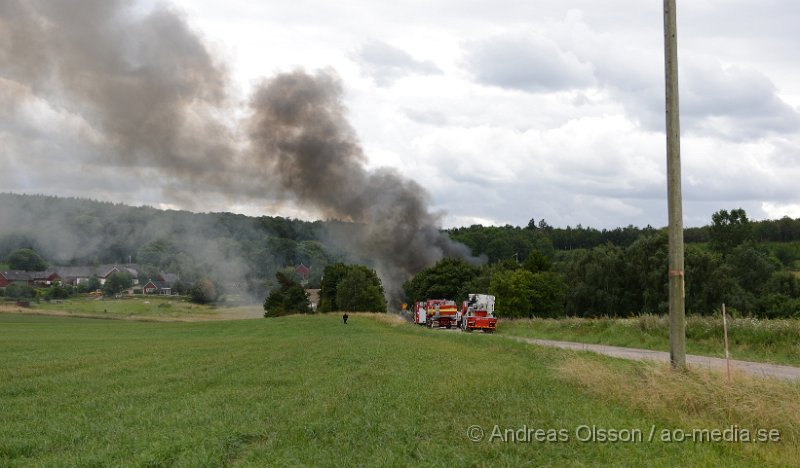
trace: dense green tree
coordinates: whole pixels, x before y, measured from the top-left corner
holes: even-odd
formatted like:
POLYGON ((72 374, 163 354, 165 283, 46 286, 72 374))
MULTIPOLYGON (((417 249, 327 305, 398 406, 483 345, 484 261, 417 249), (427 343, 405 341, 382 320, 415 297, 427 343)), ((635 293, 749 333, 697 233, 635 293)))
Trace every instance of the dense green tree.
POLYGON ((174 253, 174 249, 170 242, 163 239, 159 239, 150 242, 140 248, 137 252, 136 258, 139 264, 151 265, 155 268, 160 268, 164 265, 169 262, 174 253))
POLYGON ((59 284, 55 284, 44 290, 44 298, 48 300, 56 300, 67 299, 74 293, 74 289, 70 286, 63 286, 59 284))
POLYGON ((599 316, 629 316, 637 313, 636 291, 628 284, 627 266, 623 248, 612 245, 604 245, 589 250, 583 249, 575 252, 561 268, 563 274, 570 279, 570 288, 568 292, 567 311, 569 315, 594 317, 599 316))
POLYGON ((552 263, 549 258, 536 249, 528 255, 526 260, 523 263, 522 267, 527 270, 533 273, 548 271, 552 269, 552 263))
POLYGON ((764 283, 761 294, 757 298, 755 306, 755 314, 760 317, 767 318, 800 318, 800 281, 796 275, 792 272, 786 271, 777 271, 764 283))
POLYGON ((338 284, 336 288, 336 302, 338 310, 347 311, 384 312, 388 309, 382 285, 380 280, 375 271, 361 265, 350 265, 346 274, 338 284))
POLYGON ((98 290, 102 289, 102 285, 99 278, 95 274, 88 279, 90 280, 78 284, 77 289, 77 293, 87 293, 98 290))
POLYGON ((779 261, 770 255, 768 251, 764 249, 755 247, 748 244, 739 246, 732 250, 725 260, 731 267, 735 278, 743 289, 755 295, 759 293, 761 288, 774 272, 780 268, 779 261))
POLYGON ((111 296, 118 294, 132 286, 133 282, 131 275, 128 272, 125 271, 121 272, 114 272, 107 278, 103 287, 103 291, 107 296, 111 296))
POLYGON ((467 292, 464 287, 468 282, 478 276, 480 272, 480 268, 459 259, 447 257, 438 262, 433 266, 422 271, 409 280, 405 282, 403 288, 409 303, 429 299, 446 299, 458 301, 466 299, 467 292))
POLYGON ((685 300, 686 310, 688 314, 710 315, 721 306, 720 291, 709 287, 709 282, 714 276, 722 263, 720 254, 694 245, 687 245, 685 252, 685 300))
POLYGON ((492 277, 489 292, 497 297, 496 309, 499 317, 558 317, 563 315, 567 290, 567 286, 562 276, 554 272, 533 273, 525 269, 502 271, 492 277))
POLYGON ((13 251, 8 255, 7 262, 11 270, 40 271, 47 269, 48 265, 46 261, 33 249, 24 248, 13 251))
POLYGON ((278 272, 276 275, 279 287, 271 292, 264 302, 265 317, 273 317, 296 313, 312 313, 309 301, 309 295, 298 282, 282 272, 278 272))
POLYGON ((554 318, 563 316, 565 312, 566 297, 568 289, 568 285, 562 275, 551 271, 545 271, 534 274, 530 297, 531 305, 531 312, 532 316, 554 318))
POLYGON ((795 273, 787 271, 778 271, 773 273, 769 279, 764 285, 763 290, 766 293, 772 293, 783 294, 792 298, 800 298, 800 281, 795 273))
POLYGON ((101 289, 102 285, 100 279, 95 275, 93 275, 88 279, 87 286, 88 291, 95 291, 101 289))
POLYGON ((712 215, 712 223, 709 230, 709 246, 714 250, 719 252, 724 256, 732 252, 733 248, 753 239, 752 227, 744 209, 734 209, 729 212, 723 209, 717 212, 712 215))
POLYGON ((490 284, 489 293, 496 296, 496 314, 500 317, 525 317, 532 314, 531 295, 535 275, 529 271, 522 269, 501 272, 493 276, 490 284))
POLYGON ((628 307, 641 313, 668 313, 668 238, 665 230, 650 235, 642 236, 625 249, 624 255, 625 261, 625 282, 628 288, 625 290, 628 307))
POLYGON ((347 274, 349 270, 348 266, 342 263, 335 263, 325 267, 323 276, 321 280, 320 291, 320 301, 318 307, 321 312, 328 312, 342 310, 337 303, 336 297, 338 285, 347 274))

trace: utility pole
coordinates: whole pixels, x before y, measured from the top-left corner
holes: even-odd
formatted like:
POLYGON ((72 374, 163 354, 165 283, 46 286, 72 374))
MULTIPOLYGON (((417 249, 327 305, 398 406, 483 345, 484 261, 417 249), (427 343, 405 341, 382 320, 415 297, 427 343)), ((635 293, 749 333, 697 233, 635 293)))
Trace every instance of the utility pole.
POLYGON ((669 303, 670 325, 670 358, 673 369, 685 369, 686 360, 684 270, 684 250, 681 183, 679 111, 676 0, 664 0, 665 73, 666 83, 666 121, 667 155, 668 208, 669 218, 669 303))

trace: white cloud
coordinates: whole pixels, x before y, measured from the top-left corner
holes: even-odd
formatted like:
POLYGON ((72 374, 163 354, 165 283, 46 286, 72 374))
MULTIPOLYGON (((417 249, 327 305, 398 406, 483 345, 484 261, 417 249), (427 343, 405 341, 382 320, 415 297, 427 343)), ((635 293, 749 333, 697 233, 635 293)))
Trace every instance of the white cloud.
POLYGON ((373 40, 364 44, 352 55, 361 65, 366 73, 379 85, 389 85, 397 79, 414 74, 438 74, 442 71, 432 62, 415 59, 406 51, 377 40, 373 40))
POLYGON ((762 210, 768 215, 769 219, 778 219, 787 216, 793 219, 800 218, 800 203, 784 204, 775 204, 766 202, 762 204, 762 210))
POLYGON ((467 64, 479 82, 488 85, 533 92, 548 92, 586 88, 594 83, 592 67, 580 61, 573 52, 561 50, 557 44, 549 38, 534 34, 502 36, 466 44, 467 54, 467 64))

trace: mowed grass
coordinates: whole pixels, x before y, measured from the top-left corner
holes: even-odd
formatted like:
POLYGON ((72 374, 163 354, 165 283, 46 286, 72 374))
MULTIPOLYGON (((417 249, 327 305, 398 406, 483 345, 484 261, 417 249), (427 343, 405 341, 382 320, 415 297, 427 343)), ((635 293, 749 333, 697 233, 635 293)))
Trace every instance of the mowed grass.
MULTIPOLYGON (((384 315, 353 315, 345 326, 338 315, 297 316, 254 320, 176 323, 120 321, 0 314, 0 466, 348 466, 352 465, 499 466, 638 466, 700 466, 791 464, 797 461, 798 414, 777 418, 736 420, 738 412, 710 412, 684 405, 669 393, 654 398, 678 407, 673 411, 646 406, 609 391, 649 392, 648 378, 626 378, 628 387, 601 391, 604 380, 596 373, 587 380, 580 366, 604 370, 610 376, 649 375, 654 367, 518 343, 488 335, 429 330, 399 322, 384 315), (686 428, 685 424, 724 429, 730 424, 777 425, 783 441, 769 444, 647 442, 650 429, 686 428), (496 424, 500 430, 535 429, 568 431, 569 442, 514 442, 490 437, 496 424), (592 425, 603 430, 641 430, 645 439, 640 443, 579 441, 576 432, 585 426, 583 437, 592 425), (482 427, 486 438, 478 443, 468 440, 467 431, 473 424, 482 427)), ((797 386, 775 383, 790 401, 797 401, 797 386)), ((782 414, 792 410, 777 400, 770 411, 782 414)), ((683 378, 699 382, 699 392, 705 392, 703 380, 691 375, 683 378)))
MULTIPOLYGON (((588 319, 582 318, 502 320, 498 322, 498 333, 509 335, 609 345, 665 351, 669 351, 669 322, 667 316, 643 315, 635 318, 602 318, 588 319)), ((728 333, 731 358, 736 359, 800 366, 800 319, 777 320, 763 320, 747 318, 728 319, 728 333)), ((725 357, 722 317, 687 316, 686 324, 687 353, 717 357, 725 357)))
POLYGON ((16 307, 11 303, 0 308, 0 312, 11 312, 18 311, 22 313, 43 314, 54 314, 81 317, 91 317, 115 319, 150 320, 192 320, 215 319, 244 315, 253 316, 263 315, 263 308, 259 305, 243 307, 214 307, 207 305, 193 304, 183 297, 173 296, 128 296, 120 298, 114 298, 81 296, 60 301, 50 301, 32 302, 29 309, 16 307))

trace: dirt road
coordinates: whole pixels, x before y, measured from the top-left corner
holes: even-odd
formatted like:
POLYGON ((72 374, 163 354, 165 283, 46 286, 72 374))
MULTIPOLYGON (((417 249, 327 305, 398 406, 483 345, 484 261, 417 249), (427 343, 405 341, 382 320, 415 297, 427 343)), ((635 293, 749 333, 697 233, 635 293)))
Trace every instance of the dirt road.
MULTIPOLYGON (((588 351, 620 358, 636 360, 646 360, 664 362, 669 362, 670 357, 668 352, 600 345, 519 337, 507 336, 509 338, 524 342, 541 346, 556 347, 566 349, 588 351)), ((731 369, 756 376, 769 377, 786 380, 800 380, 800 368, 796 367, 737 360, 730 360, 731 369)), ((726 359, 693 355, 686 355, 687 364, 691 366, 712 369, 722 371, 726 371, 726 359)))

